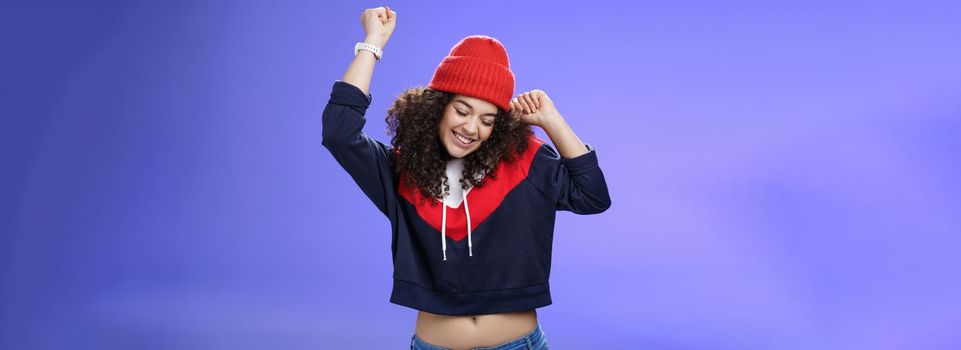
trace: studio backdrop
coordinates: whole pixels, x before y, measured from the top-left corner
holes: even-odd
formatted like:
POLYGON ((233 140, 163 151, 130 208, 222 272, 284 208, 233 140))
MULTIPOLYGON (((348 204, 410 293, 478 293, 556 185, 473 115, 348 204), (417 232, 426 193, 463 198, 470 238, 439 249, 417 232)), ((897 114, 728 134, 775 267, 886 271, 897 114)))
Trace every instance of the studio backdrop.
POLYGON ((359 18, 362 10, 386 4, 398 12, 398 25, 374 70, 365 133, 387 144, 385 111, 404 88, 426 84, 452 45, 469 34, 497 37, 508 49, 517 92, 544 89, 579 137, 595 149, 610 190, 612 207, 598 216, 558 212, 550 279, 553 303, 538 310, 538 319, 553 349, 961 349, 961 269, 957 252, 961 242, 961 6, 955 2, 801 1, 521 2, 219 1, 10 1, 0 5, 0 349, 406 349, 417 311, 389 303, 392 267, 389 223, 321 144, 321 115, 333 85, 354 57, 353 45, 365 37, 359 18))

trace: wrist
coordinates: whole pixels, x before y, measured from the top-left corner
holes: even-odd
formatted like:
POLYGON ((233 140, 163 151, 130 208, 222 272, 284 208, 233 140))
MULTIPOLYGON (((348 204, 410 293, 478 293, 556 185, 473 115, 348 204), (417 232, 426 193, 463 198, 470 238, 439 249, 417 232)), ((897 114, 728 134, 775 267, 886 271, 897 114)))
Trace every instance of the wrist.
POLYGON ((380 37, 378 36, 368 36, 362 41, 364 42, 378 47, 379 48, 383 49, 383 48, 386 43, 387 42, 380 37))
POLYGON ((355 44, 354 49, 355 56, 360 54, 360 51, 365 51, 372 52, 376 59, 379 60, 382 58, 383 52, 380 47, 366 42, 359 42, 355 44))
POLYGON ((539 126, 546 131, 556 130, 557 129, 564 126, 565 122, 564 118, 559 114, 556 113, 554 114, 545 115, 541 120, 539 126))
POLYGON ((359 56, 363 55, 364 56, 368 56, 376 62, 378 60, 376 56, 372 51, 361 49, 362 50, 358 50, 355 56, 359 56))

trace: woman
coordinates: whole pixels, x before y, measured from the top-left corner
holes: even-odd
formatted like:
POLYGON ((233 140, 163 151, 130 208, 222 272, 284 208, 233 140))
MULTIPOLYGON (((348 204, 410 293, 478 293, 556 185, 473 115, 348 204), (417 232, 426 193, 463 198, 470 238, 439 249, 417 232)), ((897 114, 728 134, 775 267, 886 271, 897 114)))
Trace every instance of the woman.
POLYGON ((335 81, 323 117, 323 144, 391 223, 394 282, 390 302, 419 310, 410 349, 547 349, 547 341, 538 322, 535 309, 551 304, 548 282, 555 213, 559 209, 581 214, 601 213, 610 206, 610 197, 593 148, 578 139, 544 91, 536 90, 513 96, 514 80, 503 44, 490 36, 472 35, 458 42, 438 66, 428 86, 408 88, 397 97, 387 112, 388 133, 393 135, 390 146, 367 136, 362 130, 372 96, 369 92, 370 77, 396 24, 397 14, 386 6, 363 11, 361 18, 367 37, 355 46, 355 56, 341 80, 335 81), (531 126, 542 127, 560 153, 532 133, 531 126))

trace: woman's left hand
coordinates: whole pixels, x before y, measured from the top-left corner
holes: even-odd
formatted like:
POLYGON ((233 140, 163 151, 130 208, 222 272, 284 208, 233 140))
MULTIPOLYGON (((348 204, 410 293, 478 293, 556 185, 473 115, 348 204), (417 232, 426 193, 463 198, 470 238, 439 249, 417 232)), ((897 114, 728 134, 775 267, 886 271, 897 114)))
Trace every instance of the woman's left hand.
POLYGON ((518 117, 524 123, 543 127, 546 122, 552 119, 560 116, 552 101, 543 90, 534 89, 528 92, 521 93, 511 101, 512 113, 518 117))

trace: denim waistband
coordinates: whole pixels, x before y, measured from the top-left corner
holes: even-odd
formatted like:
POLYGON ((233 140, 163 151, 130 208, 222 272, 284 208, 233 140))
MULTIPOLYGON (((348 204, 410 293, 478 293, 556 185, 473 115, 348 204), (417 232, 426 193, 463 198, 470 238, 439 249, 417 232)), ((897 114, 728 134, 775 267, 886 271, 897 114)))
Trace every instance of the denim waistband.
MULTIPOLYGON (((546 349, 546 339, 538 321, 533 330, 527 334, 518 338, 508 341, 504 343, 489 347, 476 347, 470 349, 472 350, 509 350, 532 349, 546 349)), ((415 334, 411 337, 411 349, 420 350, 451 350, 451 349, 428 343, 415 334)))

